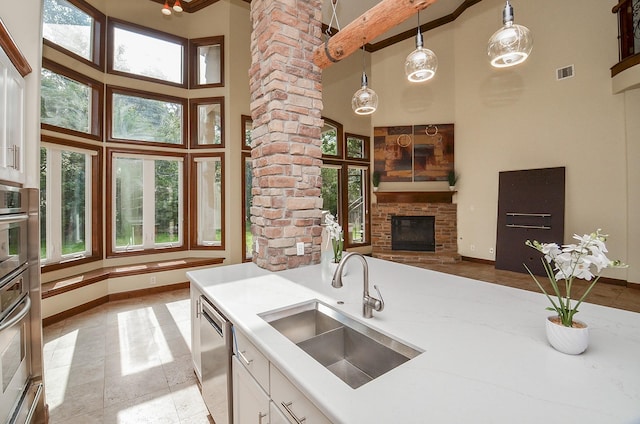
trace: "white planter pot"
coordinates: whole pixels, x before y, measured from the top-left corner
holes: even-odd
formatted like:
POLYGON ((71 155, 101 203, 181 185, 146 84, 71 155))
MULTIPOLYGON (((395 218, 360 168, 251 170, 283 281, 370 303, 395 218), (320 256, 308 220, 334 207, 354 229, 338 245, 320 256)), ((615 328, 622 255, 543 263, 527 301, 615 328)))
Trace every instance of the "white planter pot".
POLYGON ((561 324, 558 324, 551 320, 557 316, 551 316, 546 319, 546 333, 549 343, 557 350, 563 353, 575 355, 583 353, 588 346, 589 338, 588 326, 584 323, 580 321, 574 320, 574 324, 577 324, 581 327, 567 327, 561 324))

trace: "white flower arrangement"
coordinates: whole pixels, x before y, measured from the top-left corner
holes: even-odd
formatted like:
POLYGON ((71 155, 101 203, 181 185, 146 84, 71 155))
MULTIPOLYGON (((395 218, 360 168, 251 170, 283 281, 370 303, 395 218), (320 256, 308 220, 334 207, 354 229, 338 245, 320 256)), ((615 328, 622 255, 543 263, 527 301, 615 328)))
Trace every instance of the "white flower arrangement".
POLYGON ((335 217, 331 214, 327 214, 325 217, 325 227, 328 234, 328 239, 332 242, 333 258, 333 263, 339 263, 342 257, 343 245, 343 231, 341 226, 337 222, 335 217))
POLYGON ((525 244, 543 253, 542 262, 552 287, 556 300, 551 297, 526 265, 525 267, 538 286, 547 297, 552 305, 548 310, 556 311, 563 325, 569 327, 573 326, 573 316, 578 312, 578 308, 591 291, 600 278, 600 273, 603 269, 611 267, 627 267, 627 265, 618 260, 612 261, 606 257, 607 250, 605 244, 607 236, 599 229, 594 233, 579 236, 575 233, 573 239, 578 240, 578 244, 566 244, 561 247, 554 243, 542 243, 527 240, 525 244), (593 281, 576 303, 572 304, 571 294, 572 284, 575 278, 593 281), (558 283, 561 279, 565 281, 563 296, 558 283), (595 267, 597 275, 592 272, 592 266, 595 267))

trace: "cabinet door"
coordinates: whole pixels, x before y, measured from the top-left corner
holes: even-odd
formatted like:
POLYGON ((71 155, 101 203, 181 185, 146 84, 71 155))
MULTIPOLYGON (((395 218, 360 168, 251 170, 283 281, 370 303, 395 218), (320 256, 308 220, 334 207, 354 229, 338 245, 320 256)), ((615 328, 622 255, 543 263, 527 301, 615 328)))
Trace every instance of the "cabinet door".
POLYGON ((270 400, 268 396, 246 369, 239 361, 235 355, 232 359, 233 389, 233 408, 234 424, 266 424, 270 422, 269 417, 269 406, 270 400))
POLYGON ((284 414, 278 408, 273 401, 271 401, 269 407, 269 414, 270 414, 269 418, 270 418, 269 424, 290 424, 288 420, 284 414))
POLYGON ((201 368, 201 354, 200 331, 200 311, 201 313, 200 298, 201 292, 191 284, 190 290, 191 308, 191 351, 193 364, 195 373, 200 383, 202 383, 201 368))
POLYGON ((291 424, 331 424, 331 421, 310 401, 276 368, 271 363, 270 372, 270 381, 271 397, 273 401, 286 417, 291 424))
POLYGON ((24 182, 23 163, 24 133, 25 129, 24 110, 24 80, 20 74, 15 68, 4 51, 0 48, 0 179, 17 182, 24 182))

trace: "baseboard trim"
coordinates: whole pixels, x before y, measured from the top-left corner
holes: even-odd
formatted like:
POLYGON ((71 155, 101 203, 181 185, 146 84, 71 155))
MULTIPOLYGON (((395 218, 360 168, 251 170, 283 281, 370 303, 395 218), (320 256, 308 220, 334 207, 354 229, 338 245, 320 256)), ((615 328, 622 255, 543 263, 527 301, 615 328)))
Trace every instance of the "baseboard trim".
POLYGON ((487 265, 495 266, 495 261, 484 259, 469 257, 465 256, 461 256, 462 261, 466 261, 476 263, 487 265))
POLYGON ((89 302, 79 305, 67 310, 51 316, 42 319, 42 323, 43 327, 62 321, 80 313, 88 311, 96 307, 107 303, 111 301, 123 300, 132 298, 141 297, 147 295, 188 288, 190 287, 190 283, 188 281, 179 283, 142 289, 110 294, 93 300, 89 302))

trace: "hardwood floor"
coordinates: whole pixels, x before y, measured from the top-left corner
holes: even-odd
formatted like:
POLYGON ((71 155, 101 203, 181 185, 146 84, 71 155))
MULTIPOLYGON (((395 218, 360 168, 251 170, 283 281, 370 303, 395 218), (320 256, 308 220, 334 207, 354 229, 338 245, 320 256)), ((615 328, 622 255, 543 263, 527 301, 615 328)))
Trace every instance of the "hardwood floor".
MULTIPOLYGON (((468 261, 463 261, 455 264, 429 264, 421 267, 437 271, 475 279, 536 292, 540 292, 539 288, 528 274, 500 270, 496 270, 493 265, 468 261)), ((628 287, 600 282, 598 282, 587 298, 586 302, 637 312, 640 312, 640 287, 628 287)), ((586 282, 579 280, 574 283, 574 298, 581 295, 586 288, 586 282)), ((546 283, 546 277, 541 277, 538 281, 546 283)), ((546 288, 550 290, 550 286, 546 288)))

